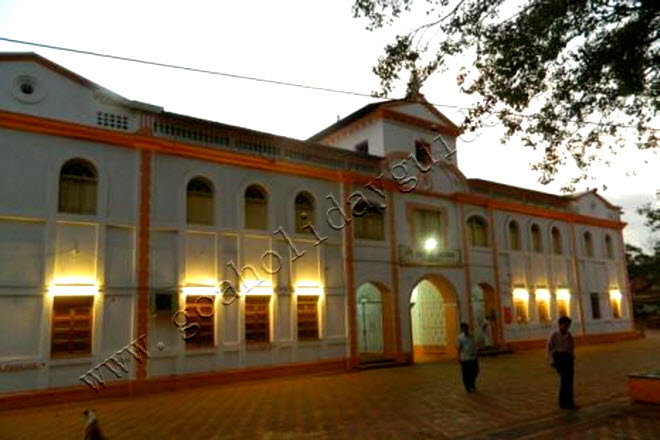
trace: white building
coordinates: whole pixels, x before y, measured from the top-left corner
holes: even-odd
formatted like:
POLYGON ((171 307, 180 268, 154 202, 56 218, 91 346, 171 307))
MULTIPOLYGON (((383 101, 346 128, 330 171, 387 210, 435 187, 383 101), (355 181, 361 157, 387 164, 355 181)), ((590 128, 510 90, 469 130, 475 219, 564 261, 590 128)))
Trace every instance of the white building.
POLYGON ((0 53, 0 355, 0 393, 84 385, 79 378, 143 334, 151 356, 142 363, 128 361, 129 373, 117 379, 105 365, 99 368, 107 382, 134 379, 146 383, 173 376, 185 380, 189 373, 227 374, 279 367, 308 370, 386 361, 409 362, 432 356, 451 355, 459 321, 469 321, 486 344, 521 347, 541 344, 559 314, 574 318, 573 334, 586 341, 611 340, 634 336, 624 258, 620 210, 594 192, 557 196, 465 177, 457 167, 456 127, 427 102, 398 100, 366 106, 305 142, 171 113, 155 106, 127 100, 33 53, 0 53))

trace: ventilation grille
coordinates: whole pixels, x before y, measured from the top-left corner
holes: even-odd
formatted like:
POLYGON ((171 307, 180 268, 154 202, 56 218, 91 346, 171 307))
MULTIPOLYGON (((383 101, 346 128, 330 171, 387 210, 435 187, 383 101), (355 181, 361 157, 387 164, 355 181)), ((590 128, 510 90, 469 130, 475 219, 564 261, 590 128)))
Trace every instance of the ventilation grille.
POLYGON ((220 135, 209 130, 192 129, 185 126, 171 124, 155 123, 154 126, 154 133, 183 140, 222 146, 229 146, 229 138, 225 135, 220 135))
POLYGON ((104 127, 117 129, 122 130, 128 130, 128 116, 125 116, 117 114, 101 112, 97 112, 97 125, 104 127))

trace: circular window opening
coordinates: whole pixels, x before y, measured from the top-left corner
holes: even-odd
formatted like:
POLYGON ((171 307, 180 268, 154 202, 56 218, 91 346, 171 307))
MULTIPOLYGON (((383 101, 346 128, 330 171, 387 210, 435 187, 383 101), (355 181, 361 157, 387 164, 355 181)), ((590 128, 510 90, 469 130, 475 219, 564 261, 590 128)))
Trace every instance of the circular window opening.
POLYGON ((42 83, 33 76, 29 75, 19 75, 14 81, 12 92, 14 98, 23 103, 28 104, 33 104, 39 102, 44 99, 47 93, 42 83))
POLYGON ((26 95, 30 95, 34 92, 34 88, 32 84, 27 83, 23 83, 20 87, 21 92, 26 95))

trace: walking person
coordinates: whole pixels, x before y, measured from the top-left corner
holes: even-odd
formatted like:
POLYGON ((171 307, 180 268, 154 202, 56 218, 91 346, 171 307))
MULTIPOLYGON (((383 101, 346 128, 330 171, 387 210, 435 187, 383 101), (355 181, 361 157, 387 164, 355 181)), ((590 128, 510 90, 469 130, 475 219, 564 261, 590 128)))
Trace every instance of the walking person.
POLYGON ((460 323, 461 332, 457 340, 457 345, 458 355, 461 366, 462 377, 463 383, 467 392, 471 393, 476 391, 475 381, 479 373, 476 344, 474 337, 469 331, 469 325, 466 323, 460 323))
POLYGON ((574 364, 574 343, 573 338, 569 330, 571 323, 571 319, 565 315, 558 319, 558 329, 553 332, 548 340, 547 347, 548 359, 551 366, 555 368, 560 377, 559 402, 559 407, 563 409, 576 409, 573 392, 574 364))

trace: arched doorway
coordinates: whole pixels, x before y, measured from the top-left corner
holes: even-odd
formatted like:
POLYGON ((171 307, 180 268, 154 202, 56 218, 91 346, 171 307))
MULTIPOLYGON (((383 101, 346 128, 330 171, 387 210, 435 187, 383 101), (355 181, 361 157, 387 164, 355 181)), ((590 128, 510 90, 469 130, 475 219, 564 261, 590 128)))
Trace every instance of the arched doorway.
POLYGON ((417 283, 412 290, 410 298, 410 315, 413 358, 415 362, 421 362, 456 356, 455 343, 458 327, 458 313, 455 292, 451 284, 441 277, 432 276, 424 279, 417 283))
POLYGON ((357 336, 358 344, 357 348, 361 360, 383 356, 384 351, 383 316, 383 296, 380 288, 371 283, 364 283, 357 291, 357 336))
POLYGON ((472 299, 474 322, 474 330, 475 338, 479 347, 495 347, 498 345, 499 323, 495 290, 488 283, 481 283, 474 286, 472 290, 472 299))

